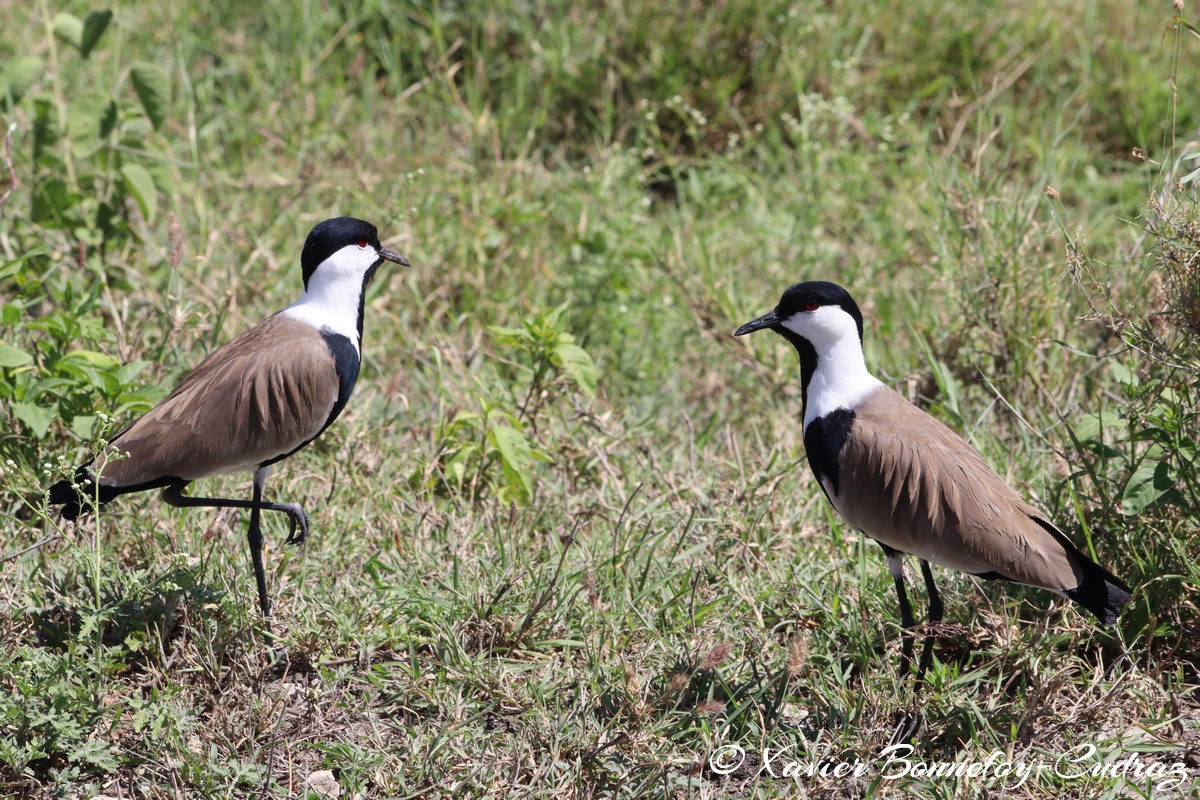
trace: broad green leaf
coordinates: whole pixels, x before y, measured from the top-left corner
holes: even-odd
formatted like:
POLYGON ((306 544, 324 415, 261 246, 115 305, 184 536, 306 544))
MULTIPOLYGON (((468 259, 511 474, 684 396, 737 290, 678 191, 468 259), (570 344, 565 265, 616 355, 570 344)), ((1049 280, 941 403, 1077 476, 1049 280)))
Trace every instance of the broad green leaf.
POLYGON ((99 41, 111 21, 113 14, 111 10, 89 12, 84 20, 81 38, 79 45, 81 54, 84 58, 88 57, 99 41))
POLYGON ((117 371, 117 378, 125 385, 132 385, 137 377, 149 366, 149 361, 139 360, 123 364, 117 371))
POLYGON ((161 193, 169 194, 175 185, 171 164, 164 160, 151 160, 140 162, 151 175, 155 185, 161 193))
POLYGON ((553 360, 576 385, 588 396, 594 396, 599 379, 599 373, 590 355, 582 348, 577 345, 568 343, 560 343, 553 349, 553 360))
POLYGON ((467 426, 482 419, 481 415, 473 412, 461 411, 452 418, 448 424, 450 426, 467 426))
POLYGON ((35 222, 52 227, 66 227, 62 223, 67 214, 82 198, 68 186, 66 181, 59 178, 51 178, 37 182, 34 186, 34 200, 30 206, 30 216, 35 222))
POLYGON ((1116 458, 1122 456, 1122 451, 1110 445, 1104 443, 1096 439, 1090 439, 1086 440, 1081 440, 1080 444, 1085 449, 1100 456, 1107 458, 1116 458))
POLYGON ((1130 477, 1126 485, 1121 502, 1122 513, 1128 516, 1135 515, 1157 502, 1173 488, 1174 482, 1168 461, 1154 461, 1146 459, 1130 477))
POLYGON ((147 139, 155 128, 145 116, 127 117, 121 124, 121 145, 131 151, 144 150, 147 139))
POLYGON ((43 72, 43 63, 41 59, 35 56, 23 56, 6 61, 0 72, 0 110, 8 110, 10 98, 13 104, 20 100, 43 72))
POLYGON ((555 308, 546 315, 547 322, 553 327, 557 328, 562 317, 570 306, 569 302, 562 304, 555 308))
POLYGON ((117 117, 116 103, 109 96, 98 93, 86 93, 78 97, 71 103, 68 114, 68 132, 71 139, 73 152, 82 157, 90 156, 98 150, 115 125, 117 117))
POLYGON ((131 69, 130 77, 137 95, 148 118, 156 130, 160 128, 166 118, 170 97, 170 82, 165 72, 153 64, 143 62, 134 65, 131 69))
POLYGON ((461 486, 465 481, 468 467, 470 462, 477 454, 479 449, 478 445, 471 443, 465 443, 447 462, 445 468, 446 473, 452 481, 461 486))
POLYGON ((97 417, 94 415, 78 415, 71 420, 70 427, 72 433, 81 440, 86 441, 90 440, 94 434, 97 417))
POLYGON ((0 368, 10 368, 22 366, 29 363, 33 360, 32 356, 28 353, 18 348, 8 345, 4 345, 0 344, 0 368))
POLYGON ((495 336, 504 336, 508 337, 517 336, 523 336, 527 334, 524 328, 517 328, 501 326, 487 326, 487 330, 495 336))
POLYGON ((60 12, 52 19, 52 30, 56 36, 80 49, 81 47, 84 25, 82 20, 70 13, 60 12))
POLYGON ((128 414, 142 414, 149 410, 166 396, 166 389, 161 392, 131 393, 120 395, 118 405, 113 408, 113 415, 119 418, 128 414))
POLYGON ((140 165, 135 163, 127 163, 122 166, 120 171, 127 191, 133 197, 147 222, 152 223, 156 217, 158 200, 157 191, 152 177, 148 171, 140 165))
POLYGON ((112 356, 101 352, 90 350, 79 349, 68 352, 63 358, 79 359, 102 369, 112 369, 120 366, 121 362, 112 356))
POLYGON ((94 738, 90 737, 84 739, 82 745, 71 749, 66 753, 71 762, 87 764, 99 771, 106 772, 115 770, 119 763, 116 749, 104 739, 99 737, 94 738))
POLYGON ((532 466, 533 458, 529 442, 523 433, 511 427, 497 427, 489 431, 489 437, 499 452, 507 483, 526 502, 533 496, 533 481, 532 466))
POLYGON ((11 405, 12 415, 26 425, 35 438, 43 439, 53 421, 55 414, 55 408, 48 408, 31 403, 18 402, 11 405))
POLYGON ((70 378, 56 377, 50 377, 35 381, 31 384, 21 386, 24 392, 21 397, 34 397, 43 393, 56 394, 63 390, 74 386, 76 382, 70 378))
POLYGON ((508 347, 518 347, 529 343, 533 340, 528 331, 523 328, 514 328, 499 326, 488 326, 487 330, 494 338, 498 344, 508 347))
POLYGON ((1137 386, 1140 382, 1135 372, 1125 365, 1118 361, 1114 360, 1110 362, 1110 368, 1114 377, 1119 383, 1130 386, 1137 386))
POLYGON ((1100 436, 1103 429, 1102 418, 1096 414, 1089 413, 1081 416, 1079 420, 1073 427, 1073 432, 1076 438, 1082 442, 1094 439, 1100 436))

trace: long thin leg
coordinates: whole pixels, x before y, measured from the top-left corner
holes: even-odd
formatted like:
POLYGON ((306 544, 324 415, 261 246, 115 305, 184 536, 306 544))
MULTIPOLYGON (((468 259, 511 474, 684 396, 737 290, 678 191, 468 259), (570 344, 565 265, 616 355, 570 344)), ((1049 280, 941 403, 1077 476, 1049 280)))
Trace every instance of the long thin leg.
POLYGON ((300 544, 304 542, 309 530, 309 518, 305 510, 297 503, 285 503, 243 500, 228 498, 201 498, 182 495, 183 483, 165 487, 162 493, 162 499, 169 504, 178 507, 221 507, 275 511, 287 514, 290 522, 289 536, 284 542, 288 544, 300 544))
MULTIPOLYGON (((251 555, 261 611, 265 624, 270 632, 270 613, 271 605, 267 590, 265 571, 262 553, 262 536, 260 524, 261 509, 259 505, 255 505, 251 510, 247 539, 251 555)), ((254 475, 253 486, 253 499, 255 503, 260 504, 267 471, 264 467, 256 471, 254 475)))
POLYGON ((893 577, 899 601, 902 627, 902 652, 900 673, 904 675, 908 673, 911 667, 913 647, 913 637, 910 629, 916 624, 905 588, 903 569, 903 553, 883 546, 886 556, 888 568, 893 577))
MULTIPOLYGON (((920 564, 928 595, 928 621, 931 628, 942 620, 944 609, 943 604, 934 581, 929 563, 921 558, 920 564)), ((934 636, 931 630, 925 638, 917 674, 914 692, 918 691, 923 684, 925 674, 932 661, 932 645, 934 636)))
MULTIPOLYGON (((884 546, 889 570, 893 577, 897 592, 901 614, 902 630, 902 652, 900 673, 902 677, 908 674, 911 668, 914 637, 912 631, 915 621, 905 587, 903 571, 903 553, 884 546)), ((889 744, 894 745, 911 741, 919 731, 922 721, 919 711, 901 712, 889 744)), ((920 684, 920 678, 914 690, 914 701, 920 684)), ((923 570, 927 570, 927 565, 922 560, 923 570)), ((926 654, 923 650, 922 661, 926 654)))
POLYGON ((299 504, 264 502, 261 498, 266 479, 269 474, 269 467, 263 467, 254 472, 253 491, 253 500, 249 501, 225 498, 201 498, 189 497, 182 494, 183 485, 172 485, 163 490, 162 497, 167 503, 179 507, 224 507, 250 509, 251 515, 247 538, 251 554, 261 612, 270 632, 270 603, 267 591, 265 571, 262 555, 262 540, 260 516, 262 510, 277 511, 288 515, 291 527, 286 543, 302 543, 307 536, 309 525, 308 515, 299 504), (299 535, 295 535, 298 527, 299 535))

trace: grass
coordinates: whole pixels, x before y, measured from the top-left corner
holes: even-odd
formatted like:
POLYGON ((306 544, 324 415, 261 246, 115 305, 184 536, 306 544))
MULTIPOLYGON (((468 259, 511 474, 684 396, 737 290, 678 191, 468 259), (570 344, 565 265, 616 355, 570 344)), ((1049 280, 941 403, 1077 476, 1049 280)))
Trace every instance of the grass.
MULTIPOLYGON (((1197 377, 1194 184, 1173 185, 1188 171, 1199 42, 1166 6, 1102 2, 867 4, 835 9, 807 3, 403 4, 288 1, 259 11, 239 3, 121 5, 87 59, 53 21, 61 10, 86 19, 86 5, 9 4, 0 46, 15 187, 0 212, 5 341, 0 377, 0 454, 5 486, 0 555, 51 542, 0 563, 0 788, 18 797, 320 797, 333 780, 344 796, 749 797, 963 796, 1149 797, 1196 791, 1125 772, 1065 777, 1048 769, 1005 791, 997 778, 883 777, 880 753, 913 689, 897 671, 899 611, 879 549, 836 519, 804 464, 796 354, 773 337, 732 340, 732 329, 772 307, 790 282, 821 277, 846 284, 865 311, 869 367, 965 435, 1004 476, 1136 590, 1120 626, 1106 631, 1048 593, 937 572, 956 635, 939 642, 915 758, 923 763, 1004 757, 1045 764, 1091 744, 1106 758, 1198 770, 1197 377), (288 670, 272 665, 257 616, 241 518, 231 511, 176 511, 152 496, 130 496, 71 531, 39 499, 47 486, 125 420, 154 402, 209 350, 295 299, 300 244, 314 222, 343 212, 372 220, 415 269, 382 272, 368 295, 364 368, 352 403, 323 437, 275 472, 267 494, 305 503, 314 531, 304 549, 282 548, 283 521, 268 519, 267 564, 288 670), (858 777, 776 777, 765 747, 805 765, 821 758, 872 765, 858 777), (568 333, 595 361, 599 388, 545 361, 545 345, 568 333), (495 443, 498 429, 517 430, 543 459, 513 466, 495 443), (748 751, 743 767, 722 776, 712 758, 734 744, 748 751), (503 334, 528 322, 547 336, 534 342, 503 334), (27 82, 10 65, 36 58, 27 82)), ((245 475, 204 481, 206 493, 248 493, 245 475)))

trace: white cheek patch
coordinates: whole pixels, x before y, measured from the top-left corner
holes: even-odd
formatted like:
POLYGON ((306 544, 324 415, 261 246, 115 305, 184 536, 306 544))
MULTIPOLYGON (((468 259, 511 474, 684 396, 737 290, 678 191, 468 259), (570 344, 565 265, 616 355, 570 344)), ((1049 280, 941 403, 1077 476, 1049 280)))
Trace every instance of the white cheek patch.
POLYGON ((849 336, 858 342, 858 331, 856 321, 841 308, 836 306, 822 306, 814 311, 796 313, 782 322, 783 326, 806 339, 819 349, 819 345, 824 342, 832 342, 849 336))
POLYGON ((371 266, 379 260, 378 252, 369 245, 363 249, 353 244, 343 247, 334 253, 314 271, 314 276, 324 272, 336 277, 340 281, 353 279, 356 275, 361 289, 361 280, 371 266))

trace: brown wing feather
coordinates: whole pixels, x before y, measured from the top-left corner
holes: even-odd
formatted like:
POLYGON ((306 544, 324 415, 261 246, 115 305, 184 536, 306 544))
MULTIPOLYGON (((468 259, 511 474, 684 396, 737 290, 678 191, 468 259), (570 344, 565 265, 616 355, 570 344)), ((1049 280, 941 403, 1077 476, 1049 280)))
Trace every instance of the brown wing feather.
POLYGON ((169 477, 193 480, 217 473, 253 468, 296 449, 319 433, 337 400, 339 387, 332 354, 318 331, 301 322, 276 315, 235 338, 205 358, 161 403, 114 438, 107 452, 98 457, 91 468, 107 486, 132 486, 169 477), (126 459, 106 457, 113 451, 128 453, 126 459))
POLYGON ((855 419, 839 460, 839 493, 831 495, 838 510, 849 523, 887 546, 951 568, 975 574, 997 573, 1009 579, 1061 592, 1079 586, 1083 574, 1079 555, 1038 523, 1038 519, 1054 527, 1004 483, 977 452, 951 430, 886 387, 876 392, 855 411, 855 419))

